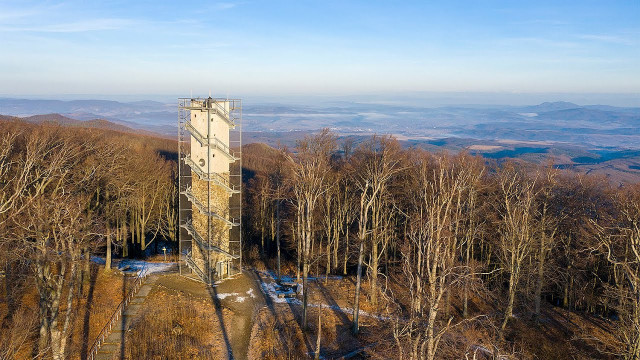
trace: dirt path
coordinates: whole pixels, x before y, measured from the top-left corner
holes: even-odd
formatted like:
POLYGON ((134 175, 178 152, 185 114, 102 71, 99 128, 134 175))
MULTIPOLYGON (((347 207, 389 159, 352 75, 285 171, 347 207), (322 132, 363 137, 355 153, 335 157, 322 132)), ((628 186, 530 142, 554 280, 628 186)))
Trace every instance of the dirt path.
POLYGON ((127 330, 131 326, 144 302, 146 298, 154 286, 160 275, 152 274, 145 280, 143 285, 137 293, 129 305, 126 307, 124 312, 106 339, 96 355, 95 360, 109 360, 115 357, 120 357, 121 353, 124 349, 123 344, 123 340, 127 330))
POLYGON ((234 312, 234 317, 230 332, 231 345, 233 350, 233 358, 240 360, 247 359, 247 356, 254 317, 257 312, 265 303, 261 293, 259 285, 253 276, 246 272, 233 279, 227 280, 223 282, 214 288, 222 306, 228 308, 234 312))
POLYGON ((219 327, 219 335, 224 340, 223 344, 229 359, 242 360, 247 358, 250 337, 253 325, 254 316, 260 308, 264 306, 265 302, 258 283, 254 275, 246 272, 220 282, 215 287, 207 287, 202 283, 175 274, 164 276, 158 279, 156 286, 183 294, 187 294, 191 297, 199 298, 213 304, 213 311, 215 311, 218 322, 223 325, 219 327))

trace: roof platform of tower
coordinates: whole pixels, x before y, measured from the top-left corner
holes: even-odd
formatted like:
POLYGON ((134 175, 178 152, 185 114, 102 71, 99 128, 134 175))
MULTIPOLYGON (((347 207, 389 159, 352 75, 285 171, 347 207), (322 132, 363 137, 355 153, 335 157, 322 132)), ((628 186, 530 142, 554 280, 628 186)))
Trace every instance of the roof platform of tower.
POLYGON ((215 97, 206 97, 208 98, 200 97, 193 97, 189 98, 178 98, 179 102, 186 104, 182 107, 197 109, 205 109, 206 111, 206 106, 211 106, 213 102, 218 103, 229 102, 230 110, 240 109, 242 101, 241 99, 234 99, 215 97), (203 104, 200 106, 191 106, 190 103, 195 103, 203 104))
POLYGON ((179 98, 179 108, 186 110, 192 110, 212 112, 218 114, 229 126, 234 127, 236 126, 237 119, 234 114, 241 110, 242 107, 240 99, 234 99, 214 98, 208 97, 210 98, 179 98), (228 109, 227 109, 221 104, 228 104, 228 109))

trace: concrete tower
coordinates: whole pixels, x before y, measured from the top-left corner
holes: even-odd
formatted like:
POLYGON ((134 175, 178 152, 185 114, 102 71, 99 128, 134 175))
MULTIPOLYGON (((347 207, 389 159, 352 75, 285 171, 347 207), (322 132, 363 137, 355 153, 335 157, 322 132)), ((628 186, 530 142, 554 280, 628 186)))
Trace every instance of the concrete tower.
POLYGON ((241 268, 241 226, 240 222, 241 190, 240 155, 241 135, 240 125, 241 113, 241 100, 218 99, 210 98, 199 98, 179 99, 180 204, 180 234, 181 274, 195 274, 204 282, 210 283, 218 279, 228 277, 241 268))

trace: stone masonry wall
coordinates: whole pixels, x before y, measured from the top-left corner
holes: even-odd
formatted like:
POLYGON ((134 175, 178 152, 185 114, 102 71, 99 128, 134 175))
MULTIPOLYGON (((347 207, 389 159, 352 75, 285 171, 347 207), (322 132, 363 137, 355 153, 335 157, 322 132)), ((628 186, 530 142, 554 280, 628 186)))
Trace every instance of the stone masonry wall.
MULTIPOLYGON (((206 244, 209 235, 210 244, 228 252, 229 250, 229 230, 227 224, 223 221, 213 217, 209 218, 207 215, 202 213, 195 204, 192 204, 192 222, 195 229, 202 238, 206 244), (206 231, 209 225, 211 231, 206 231)), ((208 182, 199 178, 197 174, 192 172, 192 193, 206 209, 209 198, 211 211, 224 218, 228 218, 229 200, 229 195, 225 189, 213 182, 208 182)), ((197 242, 193 241, 192 257, 197 266, 206 271, 207 250, 205 248, 201 249, 195 249, 199 247, 197 242)), ((209 255, 210 259, 209 268, 217 271, 216 264, 221 261, 229 260, 229 257, 219 252, 211 251, 209 255)), ((226 268, 222 268, 223 273, 217 276, 226 276, 226 268)), ((224 175, 228 178, 228 174, 224 175)))

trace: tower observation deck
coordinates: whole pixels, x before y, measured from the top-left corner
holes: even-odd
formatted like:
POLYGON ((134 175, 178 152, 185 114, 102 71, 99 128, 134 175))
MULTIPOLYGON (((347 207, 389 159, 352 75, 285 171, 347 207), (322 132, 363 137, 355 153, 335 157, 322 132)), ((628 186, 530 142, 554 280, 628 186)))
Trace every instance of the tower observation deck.
POLYGON ((241 100, 210 98, 178 98, 179 192, 179 230, 180 275, 193 276, 206 283, 210 283, 231 276, 242 268, 241 206, 242 202, 241 151, 241 100))

